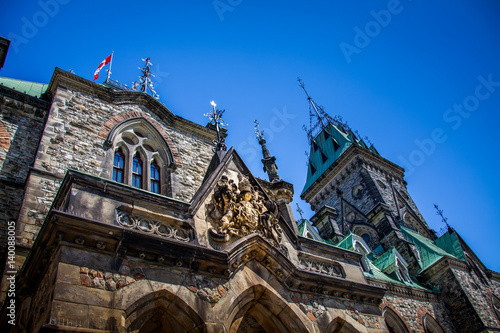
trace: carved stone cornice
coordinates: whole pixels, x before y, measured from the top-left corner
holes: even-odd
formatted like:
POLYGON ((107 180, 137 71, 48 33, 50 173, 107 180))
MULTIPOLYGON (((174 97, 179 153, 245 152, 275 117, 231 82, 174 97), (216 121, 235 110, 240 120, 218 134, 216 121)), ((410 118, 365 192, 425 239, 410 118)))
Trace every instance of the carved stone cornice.
POLYGON ((409 286, 405 286, 388 282, 382 281, 368 277, 366 277, 369 284, 387 289, 387 293, 407 298, 417 299, 427 301, 434 302, 438 301, 438 297, 435 293, 417 288, 409 286))

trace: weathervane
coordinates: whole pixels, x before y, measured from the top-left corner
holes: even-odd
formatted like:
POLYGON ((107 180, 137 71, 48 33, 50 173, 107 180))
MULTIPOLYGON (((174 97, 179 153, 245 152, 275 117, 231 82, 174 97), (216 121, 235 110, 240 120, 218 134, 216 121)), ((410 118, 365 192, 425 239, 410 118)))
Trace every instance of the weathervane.
POLYGON ((222 116, 225 110, 216 109, 216 104, 213 100, 209 103, 213 106, 213 110, 203 116, 209 118, 210 123, 214 123, 217 135, 217 140, 212 141, 215 145, 213 152, 222 151, 226 151, 227 147, 225 143, 225 139, 220 135, 220 128, 229 125, 222 120, 222 116))
POLYGON ((312 99, 308 94, 305 88, 303 81, 298 77, 299 84, 304 91, 306 95, 308 100, 313 108, 315 112, 317 117, 321 124, 323 129, 327 128, 326 127, 326 125, 323 119, 323 117, 321 117, 316 105, 312 99))
POLYGON ((447 222, 447 218, 444 217, 443 210, 439 209, 438 205, 436 204, 434 204, 434 206, 437 212, 436 211, 436 215, 437 215, 441 216, 442 220, 442 221, 447 225, 445 226, 449 228, 449 224, 447 222))
POLYGON ((303 211, 300 207, 298 203, 296 203, 297 206, 297 210, 296 210, 299 214, 301 218, 302 221, 303 217, 303 211))
POLYGON ((141 71, 143 75, 139 77, 139 81, 135 81, 133 84, 133 89, 136 90, 147 93, 147 89, 151 90, 152 95, 155 99, 159 99, 159 96, 154 89, 151 77, 155 77, 154 76, 149 68, 153 65, 150 61, 149 57, 146 58, 141 60, 146 62, 146 63, 143 68, 138 67, 141 71))
POLYGON ((254 120, 255 126, 255 131, 258 141, 263 140, 264 138, 264 130, 260 130, 259 128, 259 124, 257 120, 254 120))

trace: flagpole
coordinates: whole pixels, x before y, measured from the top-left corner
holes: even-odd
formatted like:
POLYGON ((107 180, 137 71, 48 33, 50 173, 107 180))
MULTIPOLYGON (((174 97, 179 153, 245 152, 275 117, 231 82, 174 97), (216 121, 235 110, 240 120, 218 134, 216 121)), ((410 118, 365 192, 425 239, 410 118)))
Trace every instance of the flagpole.
POLYGON ((105 82, 108 83, 110 77, 111 71, 112 62, 113 58, 114 51, 112 51, 111 59, 110 62, 110 66, 108 70, 107 77, 107 78, 105 82))

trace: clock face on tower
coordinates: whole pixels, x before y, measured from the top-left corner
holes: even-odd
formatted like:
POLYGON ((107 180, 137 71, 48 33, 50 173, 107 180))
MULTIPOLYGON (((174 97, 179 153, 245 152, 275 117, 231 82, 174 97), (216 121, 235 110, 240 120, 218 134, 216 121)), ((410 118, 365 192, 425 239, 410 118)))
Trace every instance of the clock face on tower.
POLYGON ((363 191, 364 189, 362 185, 358 185, 354 187, 352 191, 352 195, 354 199, 360 199, 363 195, 363 191))

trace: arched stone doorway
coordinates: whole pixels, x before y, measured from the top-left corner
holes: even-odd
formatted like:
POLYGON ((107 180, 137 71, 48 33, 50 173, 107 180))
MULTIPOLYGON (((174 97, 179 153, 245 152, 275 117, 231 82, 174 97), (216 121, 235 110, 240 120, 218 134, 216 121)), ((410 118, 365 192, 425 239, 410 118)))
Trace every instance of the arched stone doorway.
POLYGON ((126 320, 127 332, 140 333, 173 332, 206 332, 206 327, 199 315, 187 304, 178 297, 165 290, 163 290, 146 296, 140 299, 127 309, 127 318, 126 320))
POLYGON ((297 315, 283 299, 268 289, 260 285, 256 285, 251 287, 242 293, 234 302, 228 319, 229 323, 229 333, 242 333, 301 332, 308 332, 308 330, 301 320, 297 315))

